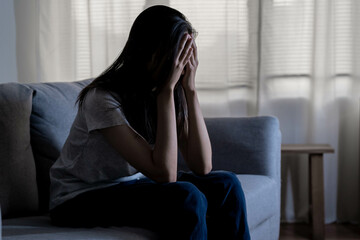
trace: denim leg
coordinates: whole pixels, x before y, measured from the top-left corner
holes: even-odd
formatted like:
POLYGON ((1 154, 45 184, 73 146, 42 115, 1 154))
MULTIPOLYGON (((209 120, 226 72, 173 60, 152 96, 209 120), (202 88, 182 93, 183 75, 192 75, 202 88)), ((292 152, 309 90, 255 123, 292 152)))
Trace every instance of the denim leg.
POLYGON ((166 215, 161 217, 165 223, 162 228, 165 233, 164 239, 175 239, 207 240, 207 231, 206 216, 208 203, 204 194, 194 185, 188 182, 184 182, 178 181, 179 182, 165 184, 170 190, 163 193, 167 195, 172 195, 170 198, 171 200, 166 208, 170 210, 164 209, 166 215))
POLYGON ((161 239, 198 240, 207 240, 207 234, 206 216, 207 208, 207 201, 205 196, 199 190, 196 186, 188 182, 180 182, 160 184, 154 182, 148 179, 137 180, 130 183, 120 184, 107 188, 86 192, 68 201, 51 211, 51 218, 56 225, 71 227, 119 226, 125 226, 142 227, 155 231, 160 235, 161 239))
POLYGON ((214 171, 207 175, 203 176, 198 176, 191 173, 180 173, 178 180, 183 181, 187 181, 193 183, 199 190, 205 194, 208 202, 208 216, 207 223, 208 227, 209 239, 250 239, 250 236, 247 221, 246 205, 245 198, 240 182, 234 173, 223 171, 214 171))

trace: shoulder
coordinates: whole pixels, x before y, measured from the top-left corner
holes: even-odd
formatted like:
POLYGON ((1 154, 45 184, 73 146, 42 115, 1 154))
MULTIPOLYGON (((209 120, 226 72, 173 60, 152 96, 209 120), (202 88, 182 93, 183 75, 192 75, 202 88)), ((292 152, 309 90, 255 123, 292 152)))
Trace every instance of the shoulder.
POLYGON ((109 99, 120 102, 120 97, 117 93, 107 90, 99 88, 94 88, 90 90, 89 91, 86 96, 86 100, 87 98, 91 99, 95 99, 99 100, 104 99, 109 99))
POLYGON ((93 130, 105 128, 113 126, 125 124, 129 125, 121 106, 118 95, 110 91, 95 88, 90 90, 87 94, 81 107, 81 113, 84 117, 89 132, 93 130))
POLYGON ((121 108, 121 103, 120 97, 117 93, 102 89, 98 88, 94 88, 94 89, 89 90, 84 100, 84 105, 85 109, 90 109, 96 107, 117 108, 121 108))

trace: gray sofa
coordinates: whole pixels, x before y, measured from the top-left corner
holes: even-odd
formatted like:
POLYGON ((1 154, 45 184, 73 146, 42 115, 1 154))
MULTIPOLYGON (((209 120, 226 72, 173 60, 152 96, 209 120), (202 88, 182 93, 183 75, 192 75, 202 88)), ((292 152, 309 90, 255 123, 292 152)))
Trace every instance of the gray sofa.
MULTIPOLYGON (((38 240, 77 239, 107 239, 111 240, 156 239, 156 235, 148 230, 127 227, 93 228, 60 228, 51 225, 47 212, 49 188, 49 168, 58 156, 76 113, 77 109, 74 103, 79 92, 90 80, 69 83, 42 83, 26 84, 12 83, 0 84, 0 200, 2 216, 2 240, 34 239, 38 240)), ((247 205, 248 219, 252 240, 278 240, 280 221, 280 156, 281 136, 277 119, 273 117, 250 117, 248 118, 208 118, 206 121, 213 149, 213 169, 223 169, 237 173, 244 189, 247 205)), ((184 168, 184 164, 180 161, 179 168, 184 168)))

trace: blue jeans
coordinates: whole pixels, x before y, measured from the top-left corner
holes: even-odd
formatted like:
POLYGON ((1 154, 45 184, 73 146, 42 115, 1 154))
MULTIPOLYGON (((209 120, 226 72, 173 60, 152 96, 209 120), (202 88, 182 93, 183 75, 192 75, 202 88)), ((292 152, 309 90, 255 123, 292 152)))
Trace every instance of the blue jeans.
POLYGON ((49 213, 55 225, 77 227, 112 226, 129 226, 146 228, 158 233, 162 239, 177 239, 181 240, 192 239, 196 240, 209 239, 250 239, 249 231, 247 223, 246 205, 242 187, 235 174, 223 171, 215 171, 201 177, 191 173, 178 172, 178 182, 160 184, 154 182, 147 178, 128 182, 105 188, 84 193, 58 206, 49 213))

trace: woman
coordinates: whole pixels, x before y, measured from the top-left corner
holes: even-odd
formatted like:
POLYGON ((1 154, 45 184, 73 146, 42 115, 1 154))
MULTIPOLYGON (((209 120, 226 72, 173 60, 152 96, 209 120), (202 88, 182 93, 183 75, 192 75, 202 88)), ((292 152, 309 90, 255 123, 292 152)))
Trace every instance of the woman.
POLYGON ((62 226, 81 227, 104 226, 128 226, 143 227, 158 232, 163 239, 249 239, 244 195, 240 183, 234 174, 223 171, 211 172, 211 146, 202 114, 199 105, 195 87, 195 75, 198 64, 197 48, 194 40, 195 32, 191 25, 181 13, 171 8, 163 6, 155 6, 147 9, 138 16, 131 29, 128 41, 119 57, 108 69, 82 90, 78 97, 79 109, 67 140, 59 158, 50 170, 51 183, 50 212, 53 223, 62 226), (178 148, 192 173, 177 172, 178 148))

